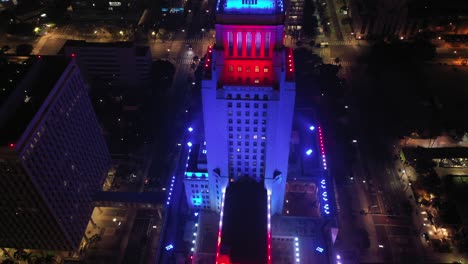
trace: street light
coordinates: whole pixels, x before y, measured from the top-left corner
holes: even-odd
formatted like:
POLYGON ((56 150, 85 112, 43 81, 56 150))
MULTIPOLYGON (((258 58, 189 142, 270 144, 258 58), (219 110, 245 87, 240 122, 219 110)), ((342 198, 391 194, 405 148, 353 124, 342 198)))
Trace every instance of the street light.
POLYGON ((192 132, 193 130, 192 126, 191 128, 190 126, 188 129, 189 132, 192 132))
POLYGON ((357 143, 357 140, 355 139, 351 141, 353 142, 351 143, 357 143))

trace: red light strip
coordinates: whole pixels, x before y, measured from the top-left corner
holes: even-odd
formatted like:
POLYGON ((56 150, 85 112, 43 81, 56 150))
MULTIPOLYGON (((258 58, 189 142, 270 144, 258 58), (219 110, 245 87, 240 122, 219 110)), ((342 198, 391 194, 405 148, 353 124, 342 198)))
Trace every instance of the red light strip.
POLYGON ((222 227, 223 216, 224 204, 225 194, 225 190, 223 190, 223 192, 221 204, 221 209, 219 225, 218 238, 217 242, 216 259, 216 264, 218 264, 218 259, 220 252, 221 237, 222 227))
POLYGON ((322 162, 324 170, 327 170, 327 165, 325 152, 324 147, 324 143, 322 131, 321 127, 319 125, 318 129, 319 133, 319 139, 320 147, 322 158, 322 162))
POLYGON ((286 80, 289 81, 293 81, 294 79, 294 64, 293 51, 291 48, 287 48, 285 53, 286 55, 286 80))
POLYGON ((268 194, 268 213, 267 220, 268 234, 267 243, 268 247, 267 249, 268 259, 267 263, 270 264, 272 263, 272 248, 271 244, 272 239, 271 234, 271 194, 268 194))
POLYGON ((205 78, 211 78, 212 59, 213 51, 212 46, 208 46, 208 47, 205 64, 205 78))

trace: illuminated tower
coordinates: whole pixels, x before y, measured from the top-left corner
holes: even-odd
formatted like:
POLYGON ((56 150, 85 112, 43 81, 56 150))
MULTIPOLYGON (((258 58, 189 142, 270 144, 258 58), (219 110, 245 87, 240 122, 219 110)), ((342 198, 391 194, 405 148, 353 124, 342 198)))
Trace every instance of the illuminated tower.
POLYGON ((202 85, 202 97, 205 128, 210 194, 210 206, 212 210, 220 210, 222 192, 229 183, 244 177, 252 177, 255 181, 264 183, 265 187, 272 195, 272 213, 278 213, 282 211, 287 175, 289 149, 295 94, 294 68, 292 54, 292 50, 283 46, 284 34, 284 13, 282 0, 219 0, 216 9, 216 43, 214 47, 209 47, 205 63, 205 73, 202 85))

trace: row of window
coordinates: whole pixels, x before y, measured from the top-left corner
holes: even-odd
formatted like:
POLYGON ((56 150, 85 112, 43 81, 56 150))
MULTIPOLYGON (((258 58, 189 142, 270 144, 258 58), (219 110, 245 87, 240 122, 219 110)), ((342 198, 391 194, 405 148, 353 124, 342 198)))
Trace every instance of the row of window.
MULTIPOLYGON (((229 93, 227 95, 227 99, 231 99, 242 100, 240 99, 247 100, 252 100, 250 99, 257 100, 261 100, 258 98, 260 98, 258 94, 254 94, 253 99, 250 94, 244 94, 243 98, 241 95, 242 94, 236 94, 235 98, 234 99, 233 94, 229 93)), ((263 100, 268 100, 269 98, 269 96, 267 95, 263 95, 263 100)), ((254 108, 258 108, 260 104, 256 103, 254 104, 254 108)), ((263 108, 265 109, 268 107, 266 103, 263 103, 263 108)), ((232 102, 231 105, 230 107, 232 107, 232 102)))
MULTIPOLYGON (((234 36, 233 32, 227 32, 228 46, 228 52, 229 56, 234 56, 234 50, 238 51, 237 52, 237 56, 248 56, 248 57, 252 56, 252 40, 253 35, 252 32, 236 32, 236 50, 234 44, 234 36), (243 47, 243 37, 246 41, 246 51, 244 55, 242 51, 243 47)), ((255 32, 255 56, 260 58, 262 47, 262 34, 259 32, 255 32)), ((271 34, 270 32, 266 32, 263 36, 264 36, 264 43, 263 52, 266 57, 270 56, 271 34)))
MULTIPOLYGON (((254 72, 259 73, 260 71, 260 66, 255 66, 254 68, 254 72)), ((229 72, 233 72, 234 71, 234 67, 233 65, 229 65, 228 68, 229 72)), ((249 73, 251 72, 251 68, 250 66, 246 66, 245 69, 246 72, 249 73)), ((237 66, 237 72, 241 72, 243 71, 243 67, 241 66, 237 66)), ((268 73, 269 72, 269 68, 267 67, 263 67, 263 71, 264 73, 268 73)))
MULTIPOLYGON (((247 103, 249 102, 243 104, 239 102, 235 104, 237 108, 243 108, 241 107, 250 108, 251 104, 252 103, 247 103)), ((260 104, 258 103, 253 103, 253 107, 257 109, 257 107, 258 109, 260 104)), ((228 102, 228 107, 231 108, 234 106, 233 102, 228 102)), ((265 95, 263 96, 264 100, 268 100, 268 95, 265 95)), ((263 106, 264 109, 268 108, 267 107, 267 103, 264 103, 263 106)), ((258 116, 258 112, 256 110, 254 113, 254 116, 258 116)), ((266 116, 266 112, 264 110, 262 113, 263 116, 266 116)), ((246 112, 244 113, 248 116, 250 113, 251 112, 246 112)))

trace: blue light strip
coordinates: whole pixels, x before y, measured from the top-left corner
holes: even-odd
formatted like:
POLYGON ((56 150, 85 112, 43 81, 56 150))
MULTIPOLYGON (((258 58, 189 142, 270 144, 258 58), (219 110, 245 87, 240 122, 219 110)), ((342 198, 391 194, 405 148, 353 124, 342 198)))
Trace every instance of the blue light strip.
POLYGON ((329 198, 328 197, 327 188, 325 179, 322 179, 320 183, 322 193, 321 194, 323 203, 323 212, 327 215, 331 214, 330 213, 330 207, 328 201, 329 198))
POLYGON ((299 245, 299 241, 298 237, 295 237, 295 243, 294 241, 295 245, 295 263, 298 264, 300 263, 300 256, 299 245))
MULTIPOLYGON (((322 201, 322 211, 327 215, 329 215, 331 210, 330 209, 329 199, 327 189, 327 183, 325 179, 320 180, 320 186, 322 201)), ((325 153, 323 136, 321 127, 319 126, 318 128, 320 149, 322 157, 322 163, 324 171, 328 170, 327 169, 327 165, 325 153)), ((324 172, 324 176, 326 176, 326 172, 324 172)))
POLYGON ((199 213, 195 213, 196 220, 194 225, 193 232, 194 230, 193 237, 191 251, 191 252, 195 252, 197 239, 198 233, 198 227, 199 213))
POLYGON ((171 181, 169 189, 168 197, 167 200, 166 205, 169 205, 171 200, 172 193, 174 186, 175 179, 175 175, 173 175, 171 181))
MULTIPOLYGON (((166 205, 170 205, 171 198, 174 186, 175 179, 175 175, 173 175, 171 179, 170 188, 169 186, 169 191, 166 203, 166 205)), ((187 158, 186 165, 185 167, 187 168, 188 166, 188 162, 190 158, 191 148, 189 147, 187 158)), ((185 176, 186 172, 186 170, 184 174, 185 176)), ((190 145, 191 147, 191 144, 190 145)))

